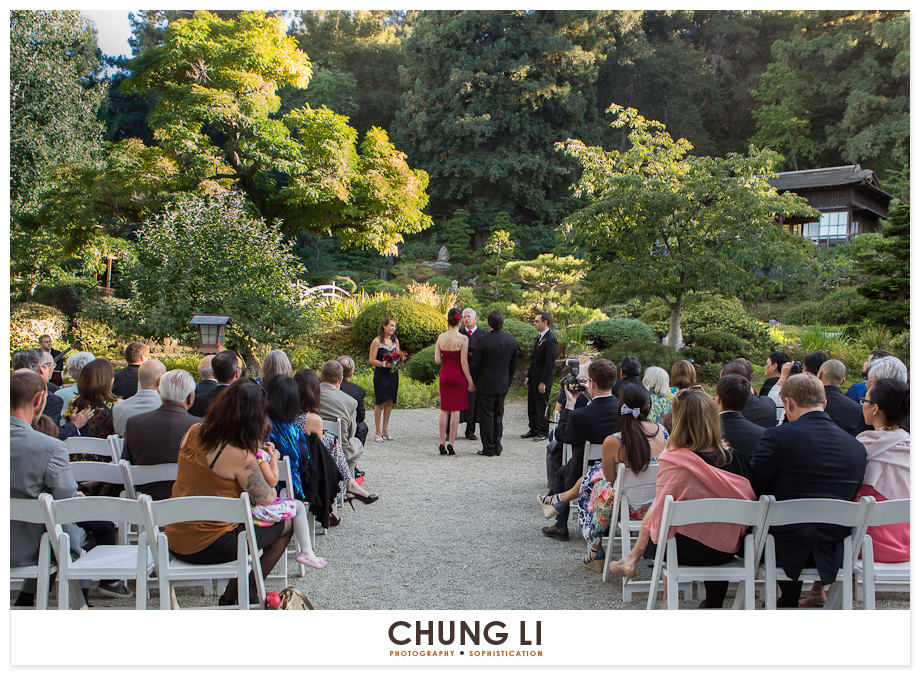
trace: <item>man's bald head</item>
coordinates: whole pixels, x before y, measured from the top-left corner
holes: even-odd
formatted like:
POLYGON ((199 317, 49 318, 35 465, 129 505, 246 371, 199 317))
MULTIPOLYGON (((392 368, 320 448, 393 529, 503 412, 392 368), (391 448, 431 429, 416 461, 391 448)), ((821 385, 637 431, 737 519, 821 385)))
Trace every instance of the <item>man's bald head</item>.
POLYGON ((214 355, 207 355, 200 360, 197 368, 201 379, 214 379, 214 375, 211 363, 214 355))
POLYGON ((138 372, 138 379, 139 389, 143 389, 158 390, 158 383, 161 376, 166 373, 166 366, 161 362, 157 360, 147 360, 140 365, 138 372))

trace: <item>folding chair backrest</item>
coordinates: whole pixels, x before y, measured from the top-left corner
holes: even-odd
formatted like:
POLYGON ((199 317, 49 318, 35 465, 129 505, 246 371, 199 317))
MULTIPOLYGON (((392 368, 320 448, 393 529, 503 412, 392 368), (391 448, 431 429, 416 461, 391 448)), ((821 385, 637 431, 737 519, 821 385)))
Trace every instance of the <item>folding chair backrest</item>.
POLYGON ((620 490, 624 498, 633 503, 644 503, 653 501, 656 491, 658 464, 651 464, 643 471, 637 475, 623 463, 618 464, 617 479, 620 483, 620 490))
POLYGON ((591 443, 585 443, 583 463, 583 474, 587 472, 588 467, 592 465, 594 462, 602 459, 603 454, 602 450, 603 444, 591 443))
POLYGON ((74 478, 77 482, 94 481, 122 485, 127 485, 128 479, 123 469, 118 463, 89 461, 77 461, 70 463, 70 468, 74 478))
MULTIPOLYGON (((715 498, 674 501, 670 494, 666 499, 666 506, 670 503, 669 515, 667 526, 672 527, 704 523, 726 523, 753 527, 762 525, 765 519, 768 503, 766 499, 755 501, 736 499, 715 498)), ((664 532, 665 522, 663 516, 662 523, 662 532, 664 532)))
POLYGON ((868 502, 850 502, 843 500, 820 498, 777 501, 773 507, 769 526, 779 526, 792 524, 811 523, 829 524, 849 527, 859 527, 861 518, 866 515, 868 502))
POLYGON ((323 420, 323 431, 335 435, 341 447, 343 440, 343 420, 337 417, 335 421, 323 420))
POLYGON ((40 499, 10 498, 10 515, 9 519, 13 521, 37 524, 45 524, 44 509, 40 499))
POLYGON ((111 453, 113 460, 116 463, 120 461, 123 448, 123 437, 113 434, 107 437, 108 442, 109 440, 111 453))
POLYGON ((65 442, 70 456, 77 454, 91 454, 106 457, 112 457, 112 449, 110 441, 106 438, 98 438, 74 436, 66 439, 65 442))
POLYGON ((47 499, 42 500, 46 525, 50 531, 55 531, 56 535, 60 534, 62 525, 87 521, 108 521, 141 525, 145 523, 145 515, 138 501, 126 498, 93 496, 89 497, 77 497, 59 500, 53 500, 49 494, 47 499))
POLYGON ((869 515, 866 525, 871 527, 905 523, 910 523, 910 498, 904 499, 881 501, 876 501, 869 515))
POLYGON ((287 498, 294 498, 293 489, 292 471, 290 461, 288 457, 281 457, 278 462, 279 474, 279 480, 276 489, 279 496, 283 496, 287 498), (285 494, 282 495, 282 490, 285 494))
POLYGON ((120 464, 126 477, 126 493, 129 498, 136 499, 138 494, 144 492, 143 486, 159 482, 177 480, 178 463, 168 463, 152 465, 133 465, 127 460, 120 460, 120 464))

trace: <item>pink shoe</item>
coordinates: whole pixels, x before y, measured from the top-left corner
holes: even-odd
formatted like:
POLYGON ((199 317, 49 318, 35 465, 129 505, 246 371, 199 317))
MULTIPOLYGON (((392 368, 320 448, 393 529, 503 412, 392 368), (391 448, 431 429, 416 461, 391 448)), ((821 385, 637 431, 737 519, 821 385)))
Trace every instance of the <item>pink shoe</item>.
POLYGON ((297 554, 296 561, 300 563, 320 570, 326 566, 326 562, 322 557, 313 558, 309 558, 306 553, 302 552, 297 554))

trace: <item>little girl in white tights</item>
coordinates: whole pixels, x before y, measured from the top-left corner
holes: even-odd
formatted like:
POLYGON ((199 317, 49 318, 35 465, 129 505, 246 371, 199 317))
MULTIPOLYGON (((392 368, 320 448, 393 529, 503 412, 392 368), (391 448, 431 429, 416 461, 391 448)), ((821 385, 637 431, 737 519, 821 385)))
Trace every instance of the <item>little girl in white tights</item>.
MULTIPOLYGON (((293 518, 294 533, 301 550, 295 558, 298 562, 314 568, 321 569, 327 565, 323 558, 316 556, 312 548, 307 515, 303 502, 292 499, 283 499, 279 497, 272 504, 265 506, 255 504, 252 508, 253 523, 257 526, 268 527, 275 523, 293 518)), ((280 454, 271 442, 267 442, 264 447, 256 451, 257 462, 268 485, 273 488, 277 485, 279 478, 278 461, 280 454)))

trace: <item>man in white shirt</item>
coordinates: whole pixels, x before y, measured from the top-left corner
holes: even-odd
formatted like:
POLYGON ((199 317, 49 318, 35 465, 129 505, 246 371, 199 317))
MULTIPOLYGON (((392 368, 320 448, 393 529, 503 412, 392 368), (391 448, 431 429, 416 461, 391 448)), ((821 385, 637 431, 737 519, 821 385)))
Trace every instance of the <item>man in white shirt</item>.
POLYGON ((116 403, 113 409, 113 421, 115 432, 118 436, 124 436, 128 418, 134 415, 150 412, 159 408, 162 404, 159 392, 159 382, 162 375, 166 373, 166 367, 162 362, 155 360, 146 360, 140 366, 138 372, 138 392, 130 398, 116 403))

